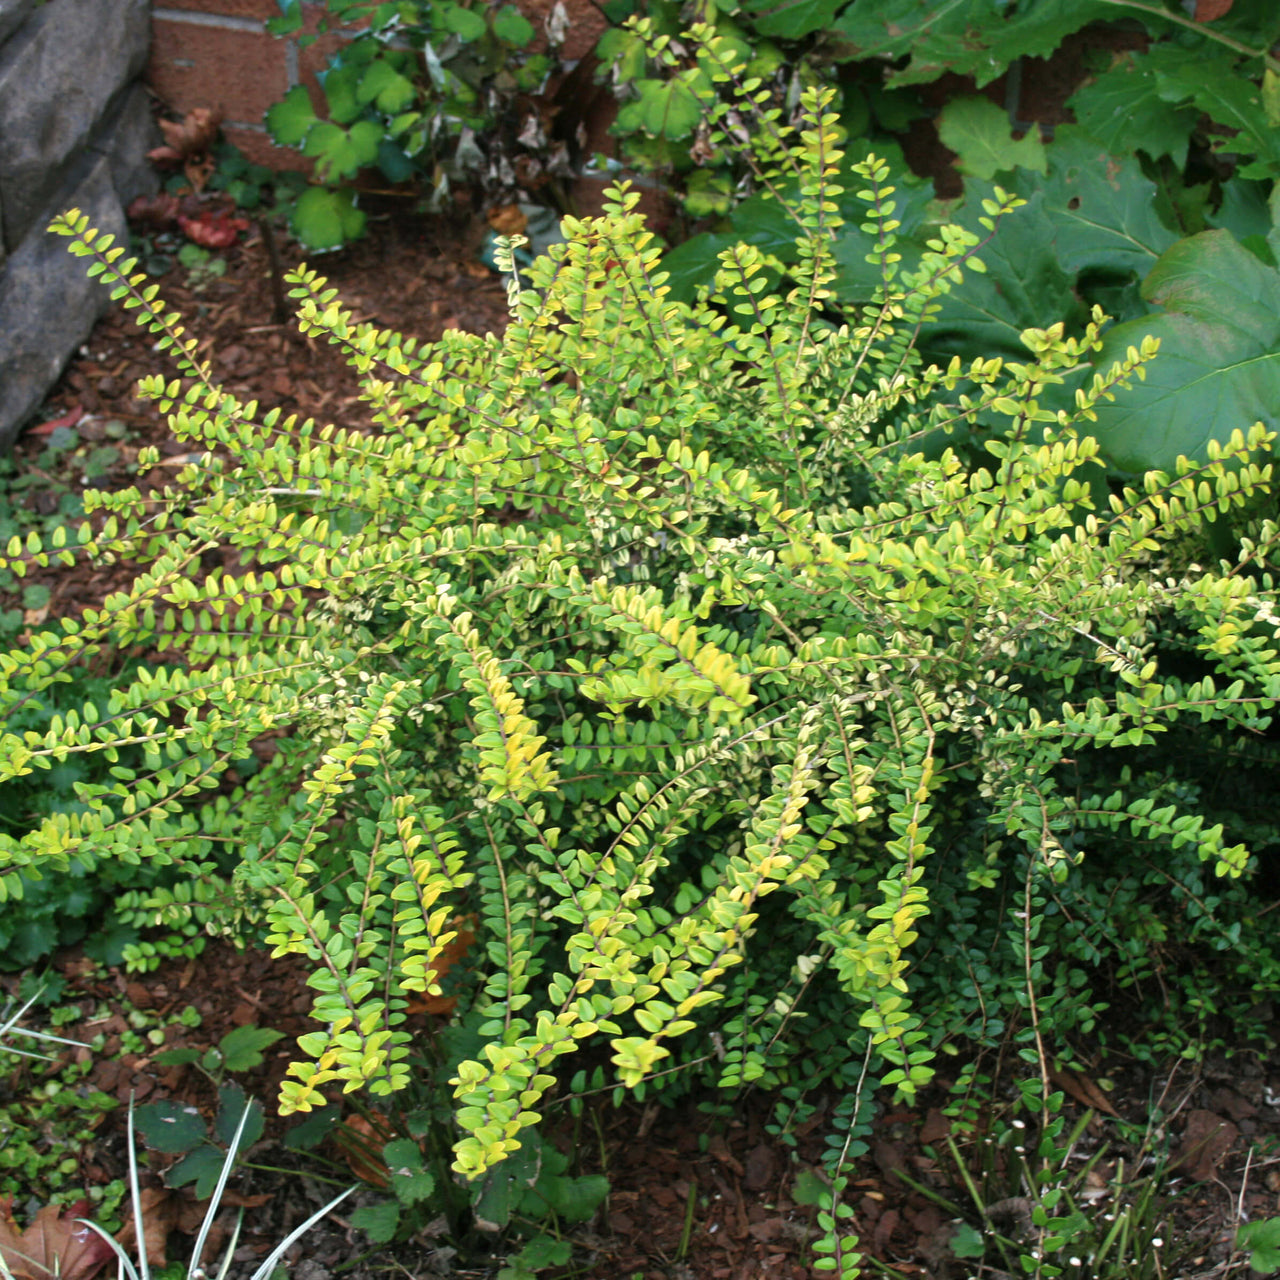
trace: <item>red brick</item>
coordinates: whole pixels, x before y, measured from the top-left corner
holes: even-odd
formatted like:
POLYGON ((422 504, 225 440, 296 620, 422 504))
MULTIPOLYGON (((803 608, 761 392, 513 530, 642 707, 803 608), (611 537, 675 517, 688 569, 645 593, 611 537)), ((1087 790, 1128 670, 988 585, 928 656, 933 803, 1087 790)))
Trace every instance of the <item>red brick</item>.
POLYGON ((228 122, 260 123, 266 109, 285 94, 289 86, 286 65, 286 42, 265 34, 229 30, 162 18, 154 20, 151 56, 146 75, 155 92, 173 110, 180 113, 199 107, 221 109, 228 122))
POLYGON ((281 12, 276 0, 163 0, 162 8, 198 12, 218 16, 246 17, 263 19, 279 17, 281 12))
MULTIPOLYGON (((568 23, 564 41, 558 52, 559 57, 566 60, 579 60, 592 51, 601 36, 608 27, 607 21, 590 0, 564 0, 568 23)), ((537 36, 530 48, 537 50, 546 48, 545 21, 555 8, 556 0, 516 0, 519 8, 534 26, 537 36)))
POLYGON ((295 169, 310 173, 315 162, 293 149, 276 146, 267 134, 254 129, 233 125, 223 125, 223 137, 242 151, 250 161, 279 170, 295 169))

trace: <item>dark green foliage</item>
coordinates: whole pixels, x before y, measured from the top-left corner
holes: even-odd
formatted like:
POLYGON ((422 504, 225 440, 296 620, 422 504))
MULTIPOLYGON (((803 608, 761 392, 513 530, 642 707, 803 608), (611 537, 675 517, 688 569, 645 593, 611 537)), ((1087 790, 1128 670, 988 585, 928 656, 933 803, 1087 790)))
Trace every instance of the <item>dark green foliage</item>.
POLYGON ((219 1106, 211 1129, 193 1106, 172 1099, 137 1107, 134 1111, 134 1126, 146 1147, 157 1152, 182 1157, 169 1167, 165 1180, 172 1188, 193 1184, 198 1199, 205 1200, 212 1195, 227 1162, 241 1157, 262 1135, 265 1121, 262 1105, 249 1099, 238 1084, 228 1082, 220 1085, 218 1092, 219 1106))
MULTIPOLYGON (((16 1059, 7 1054, 3 1055, 4 1075, 0 1082, 0 1196, 34 1197, 41 1202, 74 1201, 85 1193, 80 1180, 82 1163, 92 1159, 97 1130, 105 1114, 117 1106, 114 1098, 92 1087, 87 1079, 94 1065, 90 1058, 81 1063, 52 1062, 37 1058, 16 1059)), ((94 1199, 105 1197, 112 1209, 122 1189, 118 1184, 93 1190, 94 1199)), ((27 1050, 47 1048, 37 1042, 16 1038, 8 1043, 27 1050)))
MULTIPOLYGON (((84 942, 87 955, 109 963, 120 963, 126 947, 138 943, 138 931, 113 906, 124 890, 153 887, 164 879, 158 868, 101 858, 85 848, 55 874, 27 878, 21 898, 7 902, 0 914, 0 969, 26 969, 63 946, 84 942)), ((42 772, 0 781, 0 840, 18 841, 28 832, 55 817, 86 811, 85 788, 106 782, 110 775, 103 756, 75 755, 42 772)), ((57 718, 85 702, 108 698, 117 680, 130 680, 137 663, 129 663, 114 674, 91 675, 80 669, 69 682, 54 684, 23 700, 6 716, 9 732, 43 735, 57 718)), ((123 760, 133 760, 141 754, 129 747, 120 753, 123 760)))
MULTIPOLYGON (((1266 53, 1280 34, 1280 10, 1264 4, 1240 4, 1211 25, 1189 21, 1177 7, 1108 0, 1040 0, 1005 6, 981 0, 860 0, 832 5, 747 5, 679 44, 675 9, 659 0, 643 8, 646 17, 602 40, 601 50, 627 103, 616 124, 631 163, 674 172, 692 216, 725 215, 725 222, 677 247, 667 258, 677 296, 689 299, 717 270, 716 254, 739 237, 762 246, 787 267, 793 251, 760 201, 770 185, 733 142, 754 110, 753 130, 767 136, 793 119, 797 86, 839 67, 842 127, 856 138, 849 151, 895 156, 881 133, 904 130, 912 112, 885 106, 886 93, 909 94, 911 86, 957 72, 984 86, 1021 59, 1043 58, 1086 24, 1128 18, 1145 26, 1152 47, 1107 60, 1105 39, 1092 77, 1069 100, 1080 124, 1058 128, 1049 144, 1034 124, 1018 137, 1010 114, 985 97, 960 94, 944 105, 936 125, 966 181, 960 202, 938 206, 928 184, 911 183, 899 205, 898 251, 912 264, 944 224, 977 230, 994 179, 1029 203, 1023 217, 986 255, 987 275, 946 299, 922 328, 921 349, 932 357, 1018 356, 1022 329, 1061 321, 1078 336, 1093 304, 1128 323, 1088 369, 1053 393, 1054 407, 1071 408, 1074 390, 1143 333, 1161 334, 1171 358, 1152 384, 1135 384, 1095 424, 1104 460, 1119 473, 1171 467, 1179 453, 1203 459, 1206 439, 1225 440, 1215 407, 1230 402, 1229 416, 1270 421, 1277 395, 1271 374, 1280 346, 1268 327, 1230 335, 1221 319, 1148 318, 1172 274, 1187 278, 1191 294, 1220 294, 1222 253, 1194 237, 1214 227, 1228 231, 1265 264, 1274 267, 1279 234, 1269 197, 1280 169, 1280 65, 1266 53), (725 77, 744 108, 718 115, 706 105, 719 57, 741 69, 725 77), (678 82, 686 86, 679 111, 635 113, 678 82), (1158 418, 1169 424, 1156 440, 1141 426, 1158 418)), ((834 288, 844 302, 864 302, 881 283, 868 255, 873 238, 846 204, 834 288)), ((1249 290, 1266 276, 1247 267, 1232 269, 1249 290)))
MULTIPOLYGON (((510 164, 522 156, 538 174, 567 175, 567 152, 545 137, 539 118, 517 108, 518 98, 536 94, 555 64, 553 56, 523 52, 534 38, 534 28, 515 5, 477 6, 446 0, 402 0, 397 4, 368 0, 329 0, 319 30, 367 25, 337 49, 319 77, 326 101, 318 115, 306 87, 296 86, 266 112, 266 123, 274 140, 314 159, 319 177, 328 185, 305 188, 291 206, 291 228, 312 249, 334 248, 362 234, 365 220, 353 184, 360 170, 377 169, 384 184, 416 183, 428 193, 432 207, 440 207, 455 186, 486 185, 510 193, 518 181, 510 164)), ((282 16, 267 24, 277 35, 293 34, 303 23, 301 0, 281 0, 282 16)), ((305 48, 316 36, 301 36, 298 43, 305 48)))

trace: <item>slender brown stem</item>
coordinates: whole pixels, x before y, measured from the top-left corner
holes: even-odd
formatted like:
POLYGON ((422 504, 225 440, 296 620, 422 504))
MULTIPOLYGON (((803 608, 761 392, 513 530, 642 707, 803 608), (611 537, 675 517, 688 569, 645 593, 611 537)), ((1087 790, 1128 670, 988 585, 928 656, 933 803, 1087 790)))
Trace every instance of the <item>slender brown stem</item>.
POLYGON ((288 321, 290 313, 284 287, 283 271, 273 227, 268 216, 257 219, 259 228, 268 257, 273 304, 273 320, 279 325, 288 321))

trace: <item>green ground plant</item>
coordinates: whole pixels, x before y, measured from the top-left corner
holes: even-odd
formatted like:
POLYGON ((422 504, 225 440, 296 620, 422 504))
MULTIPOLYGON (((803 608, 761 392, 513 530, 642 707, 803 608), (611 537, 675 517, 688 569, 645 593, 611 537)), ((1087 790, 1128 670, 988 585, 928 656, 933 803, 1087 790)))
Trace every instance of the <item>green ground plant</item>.
MULTIPOLYGON (((549 139, 535 98, 558 64, 555 38, 543 52, 529 52, 536 30, 515 4, 486 6, 442 0, 384 3, 373 0, 328 0, 318 31, 344 30, 348 38, 332 53, 319 77, 325 101, 319 115, 305 86, 296 86, 268 110, 265 120, 274 140, 314 159, 321 183, 302 190, 291 205, 291 229, 311 249, 333 248, 360 235, 366 221, 355 191, 355 178, 362 169, 376 170, 385 183, 417 183, 431 208, 446 206, 455 188, 471 186, 511 194, 518 185, 531 188, 569 176, 568 148, 549 139)), ((267 24, 276 35, 293 35, 304 26, 301 0, 280 0, 281 15, 267 24)), ((315 41, 315 33, 297 37, 301 48, 315 41)))
POLYGON ((431 345, 355 323, 314 271, 292 274, 302 332, 327 339, 360 373, 375 425, 370 433, 290 420, 226 393, 147 279, 76 212, 54 224, 179 365, 180 377, 145 380, 179 438, 207 452, 161 494, 89 492, 78 537, 12 541, 2 566, 12 572, 87 555, 137 563, 133 587, 0 657, 0 714, 47 688, 106 645, 147 644, 166 661, 36 731, 0 736, 0 780, 101 754, 112 781, 78 785, 81 807, 0 842, 8 897, 79 856, 166 866, 223 886, 228 904, 257 903, 267 945, 311 960, 318 1030, 303 1037, 279 1102, 286 1113, 318 1107, 330 1087, 388 1097, 416 1071, 404 1012, 417 994, 440 994, 434 966, 471 913, 477 938, 455 1018, 465 1044, 452 1070, 453 1175, 471 1181, 503 1170, 581 1068, 620 1092, 670 1099, 697 1082, 781 1090, 780 1132, 822 1092, 833 1097, 819 1267, 851 1277, 861 1262, 843 1194, 880 1086, 912 1098, 957 1034, 1004 1036, 1034 1065, 1087 1024, 1099 1002, 1075 998, 1111 970, 1113 946, 1133 967, 1134 1027, 1164 1008, 1128 938, 1207 946, 1228 1001, 1275 989, 1276 960, 1266 935, 1249 927, 1258 844, 1276 843, 1274 819, 1225 817, 1198 764, 1206 752, 1275 777, 1271 715, 1280 687, 1271 521, 1243 526, 1235 562, 1166 572, 1167 547, 1270 490, 1269 431, 1243 416, 1226 442, 1125 487, 1100 484, 1092 420, 1159 357, 1144 338, 1055 409, 1049 398, 1105 341, 1097 312, 1079 337, 1027 327, 1024 356, 926 365, 914 343, 1022 209, 1014 194, 993 190, 980 230, 943 226, 917 263, 898 255, 889 167, 873 157, 845 166, 830 91, 808 89, 800 130, 767 132, 759 163, 795 224, 795 254, 784 284, 769 255, 745 242, 723 248, 713 289, 690 305, 668 296, 657 248, 623 187, 600 219, 565 219, 566 242, 509 281, 512 320, 503 338, 451 333, 431 345), (853 179, 880 284, 868 304, 840 315, 834 293, 846 174, 853 179), (231 766, 284 728, 269 763, 245 780, 231 766), (239 570, 203 572, 204 550, 235 546, 239 570))
MULTIPOLYGON (((20 900, 9 900, 0 914, 0 969, 26 970, 61 947, 83 943, 90 958, 118 964, 136 949, 172 949, 165 938, 147 943, 129 911, 135 893, 139 901, 150 901, 166 877, 153 866, 98 858, 87 848, 68 860, 58 875, 27 882, 20 900)), ((74 814, 85 808, 77 788, 110 780, 109 766, 103 757, 79 755, 37 775, 7 777, 0 785, 0 831, 5 839, 19 841, 54 815, 74 814)), ((7 717, 10 732, 43 734, 54 721, 85 702, 106 699, 118 682, 131 679, 137 661, 120 663, 108 660, 77 668, 67 681, 53 684, 11 705, 7 717)), ((119 763, 141 763, 141 753, 126 747, 119 763)), ((155 914, 137 917, 142 924, 153 924, 155 914)))
MULTIPOLYGON (((168 1267, 165 1274, 172 1280, 204 1280, 213 1261, 205 1258, 206 1245, 221 1208, 227 1182, 233 1169, 237 1153, 245 1143, 245 1131, 253 1114, 252 1108, 244 1107, 227 1135, 228 1151, 208 1192, 208 1207, 197 1233, 188 1265, 168 1267)), ((251 1280, 266 1280, 273 1275, 290 1246, 346 1198, 354 1188, 350 1188, 333 1198, 298 1225, 270 1251, 252 1273, 251 1280)), ((150 1280, 152 1274, 145 1243, 137 1251, 136 1260, 130 1257, 123 1246, 98 1222, 81 1220, 103 1243, 117 1262, 118 1275, 129 1280, 150 1280)), ((146 1211, 140 1189, 133 1108, 131 1104, 127 1134, 129 1196, 137 1242, 145 1242, 146 1211)), ((242 1206, 235 1225, 215 1274, 224 1280, 231 1268, 244 1214, 242 1206)), ((0 1272, 8 1280, 13 1277, 0 1258, 0 1272)))
POLYGON ((335 1103, 315 1110, 287 1135, 287 1149, 313 1153, 325 1142, 337 1147, 366 1181, 387 1191, 386 1197, 355 1209, 350 1219, 375 1245, 417 1237, 425 1229, 438 1236, 440 1219, 462 1266, 490 1263, 496 1251, 505 1262, 499 1280, 522 1280, 544 1269, 570 1263, 574 1228, 592 1218, 608 1192, 608 1179, 601 1174, 583 1174, 576 1166, 581 1148, 576 1141, 571 1144, 572 1159, 536 1130, 529 1130, 519 1152, 481 1177, 461 1185, 449 1172, 456 1133, 448 1084, 458 1064, 475 1050, 476 1036, 462 1027, 448 1027, 418 1046, 405 1089, 380 1101, 378 1111, 356 1104, 344 1118, 344 1105, 335 1103))
MULTIPOLYGON (((1166 1160, 1149 1149, 1149 1131, 1135 1148, 1112 1149, 1108 1139, 1088 1135, 1097 1116, 1087 1109, 1069 1127, 1063 1113, 1064 1093, 1052 1089, 1048 1076, 1032 1074, 1017 1082, 1011 1101, 982 1119, 958 1116, 936 1154, 953 1190, 954 1200, 903 1172, 899 1177, 921 1195, 953 1215, 955 1230, 948 1245, 954 1258, 1042 1280, 1158 1280, 1177 1273, 1197 1244, 1174 1226, 1166 1160)), ((984 1094, 984 1108, 994 1101, 984 1094)))
MULTIPOLYGON (((41 1203, 71 1203, 86 1194, 81 1181, 81 1161, 92 1156, 94 1132, 105 1114, 116 1106, 114 1099, 84 1082, 93 1062, 18 1063, 6 1055, 0 1059, 4 1074, 0 1081, 0 1195, 34 1197, 41 1203)), ((117 1183, 91 1188, 88 1193, 108 1217, 119 1202, 124 1187, 117 1183)))

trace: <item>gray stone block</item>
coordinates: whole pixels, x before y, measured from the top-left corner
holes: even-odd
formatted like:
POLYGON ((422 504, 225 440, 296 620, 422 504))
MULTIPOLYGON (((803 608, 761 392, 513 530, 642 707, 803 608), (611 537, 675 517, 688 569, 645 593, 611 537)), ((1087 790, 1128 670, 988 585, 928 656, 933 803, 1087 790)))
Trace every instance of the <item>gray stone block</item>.
POLYGON ((118 106, 103 123, 90 149, 95 153, 104 153, 109 157, 113 182, 122 205, 126 208, 136 196, 153 194, 160 189, 160 176, 147 157, 149 151, 161 145, 163 138, 151 112, 150 96, 141 83, 135 83, 126 92, 118 106))
POLYGON ((16 29, 27 15, 35 9, 39 0, 0 0, 0 43, 4 42, 16 29))
POLYGON ((115 234, 117 244, 127 245, 127 226, 112 175, 111 156, 99 154, 82 178, 38 213, 39 229, 33 229, 9 257, 0 278, 0 413, 0 453, 7 452, 23 425, 37 409, 71 353, 85 340, 97 318, 109 304, 109 290, 86 275, 87 260, 73 257, 67 250, 68 240, 41 229, 58 213, 75 206, 89 216, 92 227, 115 234))
POLYGON ((150 0, 48 0, 0 50, 0 195, 5 243, 12 254, 65 180, 67 173, 124 91, 145 65, 150 39, 150 0))

